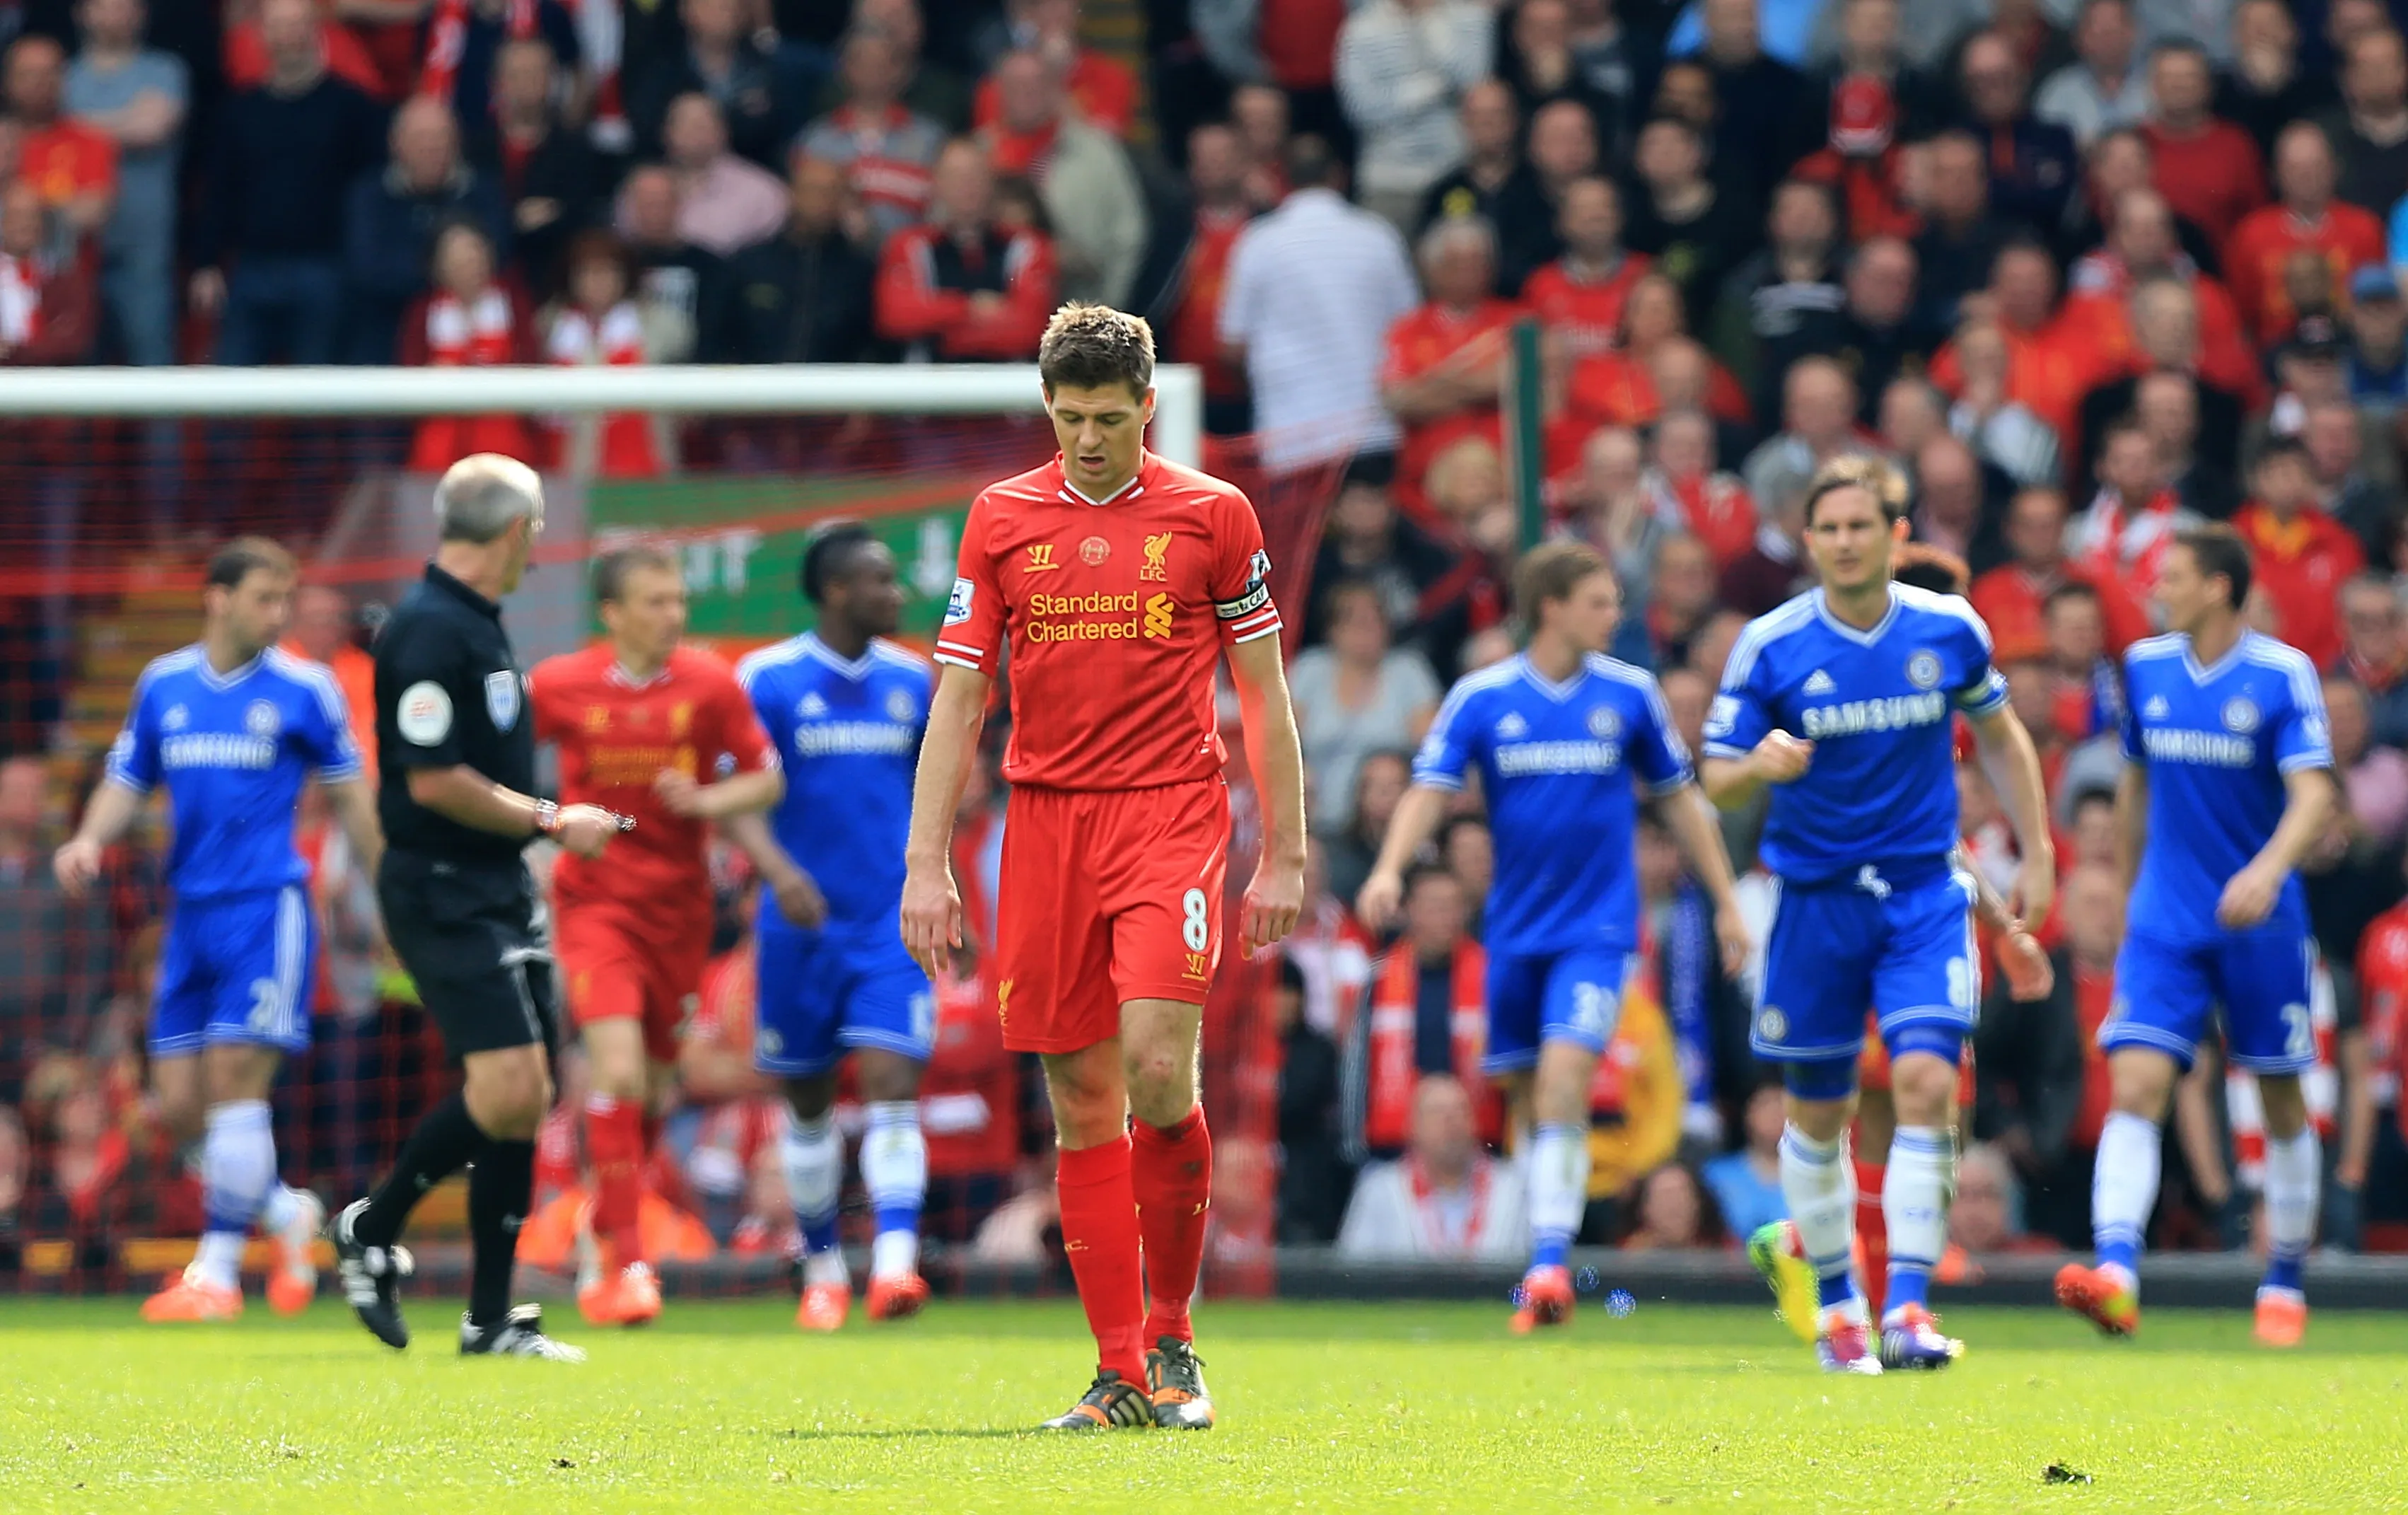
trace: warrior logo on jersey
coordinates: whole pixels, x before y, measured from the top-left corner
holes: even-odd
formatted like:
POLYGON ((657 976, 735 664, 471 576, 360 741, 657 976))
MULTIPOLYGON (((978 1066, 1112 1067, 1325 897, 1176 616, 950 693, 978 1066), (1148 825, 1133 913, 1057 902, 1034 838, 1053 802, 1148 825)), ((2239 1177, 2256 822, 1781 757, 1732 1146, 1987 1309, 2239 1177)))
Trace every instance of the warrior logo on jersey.
POLYGON ((1941 663, 1936 655, 1928 650, 1919 650, 1910 656, 1906 670, 1908 678, 1918 689, 1928 690, 1937 686, 1942 675, 1941 663))
POLYGON ((252 735, 265 738, 274 736, 280 729, 280 719, 276 707, 272 702, 263 700, 251 702, 245 712, 245 728, 252 735))
POLYGON ((1619 713, 1608 706, 1600 706, 1591 712, 1587 723, 1592 735, 1601 740, 1612 741, 1619 737, 1623 724, 1619 713))
POLYGON ((971 614, 975 586, 968 578, 956 578, 952 589, 944 620, 946 626, 955 625, 968 620, 971 614))
POLYGON ((2227 701, 2222 710, 2222 720, 2228 730, 2237 734, 2245 735, 2256 730, 2260 723, 2261 716, 2257 705, 2247 698, 2235 698, 2227 701))
POLYGON ((519 675, 513 669, 488 673, 484 682, 487 707, 493 724, 498 731, 507 732, 513 728, 521 711, 521 691, 519 675))
POLYGON ((1054 545, 1050 543, 1029 544, 1026 549, 1027 561, 1026 571, 1032 573, 1058 570, 1061 565, 1054 561, 1054 545))
POLYGON ((1144 561, 1139 571, 1139 579, 1142 582, 1167 582, 1166 556, 1174 535, 1170 530, 1148 535, 1144 541, 1144 561))

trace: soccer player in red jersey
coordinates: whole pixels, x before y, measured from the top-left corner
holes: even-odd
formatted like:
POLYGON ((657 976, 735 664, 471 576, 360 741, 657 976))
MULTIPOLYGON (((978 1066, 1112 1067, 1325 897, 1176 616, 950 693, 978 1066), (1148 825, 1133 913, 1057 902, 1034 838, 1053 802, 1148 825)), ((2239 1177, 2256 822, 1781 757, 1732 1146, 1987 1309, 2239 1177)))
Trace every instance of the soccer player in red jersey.
POLYGON ((1213 1415, 1193 1349, 1189 1312, 1204 1246, 1212 1152, 1196 1085, 1202 1004, 1219 958, 1229 815, 1215 708, 1215 667, 1227 651, 1267 809, 1263 858, 1244 898, 1240 941, 1248 955, 1285 937, 1300 912, 1305 846, 1300 749, 1283 675, 1259 521, 1236 487, 1147 452, 1142 430, 1154 412, 1152 334, 1142 319, 1076 302, 1054 314, 1039 351, 1043 391, 1062 454, 1047 465, 989 486, 971 506, 937 656, 942 667, 918 768, 901 909, 905 945, 934 974, 962 937, 963 909, 948 863, 949 833, 1007 642, 1012 714, 995 972, 1005 1046, 1041 1056, 1057 1131, 1059 1204, 1065 1246, 1100 1357, 1096 1379, 1079 1402, 1047 1428, 1209 1427, 1213 1415))
POLYGON ((773 749, 729 669, 711 655, 678 645, 687 620, 687 594, 678 561, 668 549, 640 542, 606 552, 595 568, 594 587, 608 642, 541 662, 530 676, 536 737, 558 747, 562 801, 595 803, 636 820, 602 862, 564 855, 552 872, 556 956, 590 1067, 585 1132, 595 1180, 592 1227, 601 1256, 580 1282, 579 1307, 594 1324, 642 1324, 658 1316, 661 1297, 637 1230, 644 1168, 657 1130, 650 1111, 672 1074, 681 1025, 696 1006, 713 926, 705 823, 771 806, 782 794, 782 776, 773 749))

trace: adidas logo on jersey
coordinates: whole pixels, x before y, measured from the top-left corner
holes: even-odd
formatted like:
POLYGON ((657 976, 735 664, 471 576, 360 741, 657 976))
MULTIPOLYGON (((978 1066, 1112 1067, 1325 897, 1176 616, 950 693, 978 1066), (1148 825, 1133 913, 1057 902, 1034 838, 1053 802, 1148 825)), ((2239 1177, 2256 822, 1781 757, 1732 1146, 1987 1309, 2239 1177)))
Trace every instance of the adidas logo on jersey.
POLYGON ((1498 737, 1504 740, 1517 739, 1526 734, 1528 729, 1527 722, 1517 713, 1509 713, 1497 723, 1496 731, 1498 737))
POLYGON ((814 692, 804 695, 797 707, 797 714, 801 718, 811 719, 825 716, 828 707, 824 698, 814 692))
POLYGON ((1809 696, 1826 696, 1836 692, 1836 684, 1824 670, 1816 669, 1804 682, 1802 692, 1809 696))
POLYGON ((2154 720, 2165 719, 2170 714, 2170 708, 2165 699, 2159 696, 2150 698, 2143 707, 2144 717, 2154 720))

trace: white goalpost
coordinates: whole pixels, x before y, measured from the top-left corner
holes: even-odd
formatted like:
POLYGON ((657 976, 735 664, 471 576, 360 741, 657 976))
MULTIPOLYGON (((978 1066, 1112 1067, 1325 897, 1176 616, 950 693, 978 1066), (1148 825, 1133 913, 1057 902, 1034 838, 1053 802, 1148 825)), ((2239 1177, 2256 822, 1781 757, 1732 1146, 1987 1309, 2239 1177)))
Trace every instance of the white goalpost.
MULTIPOLYGON (((794 366, 700 366, 404 368, 0 368, 0 417, 219 418, 223 417, 416 417, 487 412, 579 415, 632 412, 743 415, 789 413, 937 415, 1037 413, 1040 382, 1035 365, 797 365, 794 366)), ((1161 456, 1191 467, 1202 462, 1203 385, 1199 368, 1171 363, 1156 368, 1157 409, 1149 443, 1161 456)))

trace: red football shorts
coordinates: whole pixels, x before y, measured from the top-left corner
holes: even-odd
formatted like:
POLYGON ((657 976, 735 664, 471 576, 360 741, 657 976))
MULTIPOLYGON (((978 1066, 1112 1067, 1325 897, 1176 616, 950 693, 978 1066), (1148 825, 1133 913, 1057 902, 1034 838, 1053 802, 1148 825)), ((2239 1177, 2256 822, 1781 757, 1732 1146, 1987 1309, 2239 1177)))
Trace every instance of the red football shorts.
POLYGON ((580 1026, 601 1020, 634 1017, 641 1021, 647 1058, 656 1062, 674 1062, 684 1026, 698 1006, 700 984, 708 960, 711 926, 707 918, 692 923, 693 929, 664 933, 656 926, 639 930, 620 908, 600 904, 562 906, 555 914, 554 951, 573 1019, 580 1026))
POLYGON ((1067 1054, 1118 1035, 1120 1004, 1146 998, 1202 1004, 1222 950, 1222 896, 1230 821, 1226 784, 1218 778, 1138 790, 1103 792, 1015 787, 1008 800, 998 889, 997 994, 1005 1047, 1014 1051, 1067 1054))

